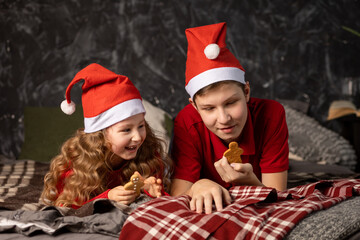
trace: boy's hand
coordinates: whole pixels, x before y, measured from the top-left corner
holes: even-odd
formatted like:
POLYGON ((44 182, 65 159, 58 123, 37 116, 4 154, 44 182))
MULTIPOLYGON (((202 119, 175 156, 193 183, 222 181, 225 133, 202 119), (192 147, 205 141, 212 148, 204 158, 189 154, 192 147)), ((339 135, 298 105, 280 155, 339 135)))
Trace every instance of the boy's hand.
POLYGON ((136 191, 132 190, 125 190, 123 186, 117 186, 109 191, 108 194, 108 199, 113 200, 119 203, 123 204, 128 205, 135 201, 135 200, 137 196, 136 191))
POLYGON ((229 164, 226 158, 226 157, 221 158, 221 159, 214 163, 214 165, 222 180, 228 183, 232 183, 238 185, 245 185, 262 186, 262 184, 256 176, 253 171, 253 166, 249 163, 235 163, 229 164))
POLYGON ((223 199, 226 205, 231 203, 231 197, 228 191, 224 188, 218 184, 210 180, 206 179, 201 179, 193 184, 190 190, 189 194, 192 198, 190 204, 190 208, 198 213, 202 213, 204 207, 206 215, 212 212, 212 207, 214 201, 215 206, 218 211, 223 210, 223 199))

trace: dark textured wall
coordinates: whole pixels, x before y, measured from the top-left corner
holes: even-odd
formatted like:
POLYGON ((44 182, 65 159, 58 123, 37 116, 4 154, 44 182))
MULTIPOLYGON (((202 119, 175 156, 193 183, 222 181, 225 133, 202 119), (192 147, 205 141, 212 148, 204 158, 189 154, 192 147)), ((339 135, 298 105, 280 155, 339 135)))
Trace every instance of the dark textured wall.
MULTIPOLYGON (((328 108, 332 100, 341 99, 351 99, 359 108, 360 54, 360 37, 350 32, 348 28, 360 31, 360 0, 279 1, 261 0, 249 1, 229 0, 225 1, 159 0, 110 1, 90 0, 67 0, 31 1, 0 0, 0 153, 10 157, 18 156, 24 136, 23 123, 23 110, 25 106, 58 106, 63 99, 66 87, 76 73, 90 63, 96 62, 119 74, 127 75, 139 89, 144 98, 166 110, 174 116, 187 102, 188 97, 184 89, 184 76, 187 44, 184 32, 186 28, 226 21, 228 25, 227 39, 229 47, 238 58, 246 71, 246 80, 250 81, 253 96, 273 99, 310 100, 309 114, 321 122, 325 120, 328 108)), ((80 102, 80 85, 71 91, 75 101, 80 102)))

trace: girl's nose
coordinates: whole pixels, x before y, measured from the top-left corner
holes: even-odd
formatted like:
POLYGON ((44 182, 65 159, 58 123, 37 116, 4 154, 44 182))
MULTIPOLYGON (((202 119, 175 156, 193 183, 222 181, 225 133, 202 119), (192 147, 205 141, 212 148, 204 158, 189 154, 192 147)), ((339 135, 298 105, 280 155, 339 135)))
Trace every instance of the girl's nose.
POLYGON ((137 141, 141 141, 141 135, 139 131, 137 130, 135 130, 133 136, 132 137, 132 141, 137 142, 137 141))

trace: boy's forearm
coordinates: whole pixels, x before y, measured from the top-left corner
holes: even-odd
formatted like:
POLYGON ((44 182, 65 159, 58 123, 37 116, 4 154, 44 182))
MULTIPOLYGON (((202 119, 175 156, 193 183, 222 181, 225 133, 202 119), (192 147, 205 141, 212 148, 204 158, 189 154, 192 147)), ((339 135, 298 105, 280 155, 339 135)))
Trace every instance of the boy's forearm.
POLYGON ((171 196, 187 195, 192 196, 191 189, 193 183, 183 180, 177 179, 173 179, 173 180, 170 193, 171 196))

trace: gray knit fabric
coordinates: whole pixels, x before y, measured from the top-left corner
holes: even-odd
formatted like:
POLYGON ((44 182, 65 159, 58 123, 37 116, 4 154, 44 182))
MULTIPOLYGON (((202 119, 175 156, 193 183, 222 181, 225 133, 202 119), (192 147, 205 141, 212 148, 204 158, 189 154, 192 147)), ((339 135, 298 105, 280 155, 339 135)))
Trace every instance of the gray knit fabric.
POLYGON ((318 211, 312 214, 305 218, 297 224, 295 228, 286 236, 285 240, 335 240, 348 239, 348 237, 360 230, 360 218, 358 217, 360 214, 360 196, 357 196, 350 199, 340 203, 326 210, 322 211, 318 211))
POLYGON ((303 160, 313 162, 325 164, 335 164, 348 167, 352 170, 354 170, 356 166, 357 157, 353 146, 344 138, 335 132, 322 126, 314 119, 300 112, 295 110, 288 106, 284 105, 286 113, 286 118, 289 131, 289 144, 290 152, 295 154, 303 158, 303 160))

